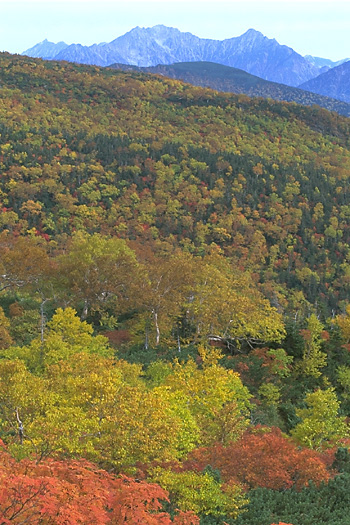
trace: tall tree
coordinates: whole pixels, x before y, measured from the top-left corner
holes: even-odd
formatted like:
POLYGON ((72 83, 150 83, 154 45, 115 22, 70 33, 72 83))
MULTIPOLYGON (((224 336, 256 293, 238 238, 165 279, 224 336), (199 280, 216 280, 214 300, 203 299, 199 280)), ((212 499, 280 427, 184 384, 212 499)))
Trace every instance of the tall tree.
POLYGON ((307 408, 296 410, 296 414, 301 420, 292 431, 291 434, 298 442, 305 446, 318 450, 334 446, 342 439, 349 436, 349 430, 345 417, 339 415, 340 404, 337 398, 335 390, 332 387, 325 390, 320 389, 306 395, 305 400, 307 408))
POLYGON ((67 304, 79 305, 82 311, 81 318, 85 320, 90 312, 105 312, 108 308, 120 313, 125 307, 130 308, 129 301, 129 292, 128 285, 135 275, 137 265, 134 253, 127 245, 125 241, 117 238, 107 238, 98 234, 90 235, 80 232, 74 235, 69 243, 65 252, 57 258, 58 268, 58 283, 67 304))
POLYGON ((192 294, 189 298, 187 305, 188 317, 195 326, 197 339, 226 341, 229 347, 236 350, 244 341, 251 345, 263 342, 281 341, 285 334, 282 317, 260 293, 248 273, 240 271, 232 267, 228 261, 221 256, 209 256, 197 261, 197 270, 192 294))

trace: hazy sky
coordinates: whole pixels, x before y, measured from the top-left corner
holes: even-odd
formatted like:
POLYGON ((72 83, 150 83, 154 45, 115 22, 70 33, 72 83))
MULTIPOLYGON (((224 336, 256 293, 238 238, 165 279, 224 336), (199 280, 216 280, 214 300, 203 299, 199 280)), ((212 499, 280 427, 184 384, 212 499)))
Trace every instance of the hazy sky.
POLYGON ((0 0, 0 51, 6 50, 12 53, 20 53, 46 38, 52 42, 80 43, 86 45, 102 42, 109 42, 136 26, 149 27, 158 24, 162 24, 190 32, 201 37, 217 39, 223 39, 241 35, 250 28, 261 31, 264 35, 290 47, 302 55, 309 54, 335 60, 350 57, 350 0, 326 0, 230 0, 100 0, 0 0))

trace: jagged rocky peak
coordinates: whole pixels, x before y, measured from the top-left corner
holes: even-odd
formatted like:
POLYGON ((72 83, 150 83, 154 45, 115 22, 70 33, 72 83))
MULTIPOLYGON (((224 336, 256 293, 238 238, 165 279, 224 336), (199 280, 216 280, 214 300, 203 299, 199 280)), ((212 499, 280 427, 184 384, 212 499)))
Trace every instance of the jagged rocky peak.
POLYGON ((305 55, 304 58, 310 62, 318 67, 322 68, 327 67, 328 69, 331 68, 338 66, 350 60, 350 58, 347 58, 336 61, 333 61, 329 59, 310 55, 305 55))
POLYGON ((242 34, 240 38, 243 40, 248 41, 252 41, 264 39, 269 39, 259 31, 256 30, 252 28, 251 28, 246 31, 246 32, 242 34))
POLYGON ((103 66, 107 66, 116 63, 131 64, 142 67, 179 62, 208 61, 239 68, 265 79, 293 86, 298 85, 318 75, 319 69, 289 47, 281 45, 274 39, 269 38, 253 28, 248 29, 243 35, 223 40, 206 39, 198 37, 188 32, 183 32, 178 29, 159 24, 153 27, 143 28, 138 26, 109 43, 91 46, 67 46, 59 51, 52 49, 49 55, 46 50, 33 48, 24 52, 30 56, 72 61, 103 66))
POLYGON ((28 49, 21 54, 37 58, 51 59, 58 55, 62 50, 68 47, 68 44, 62 41, 55 43, 48 41, 48 39, 44 39, 43 41, 28 49))

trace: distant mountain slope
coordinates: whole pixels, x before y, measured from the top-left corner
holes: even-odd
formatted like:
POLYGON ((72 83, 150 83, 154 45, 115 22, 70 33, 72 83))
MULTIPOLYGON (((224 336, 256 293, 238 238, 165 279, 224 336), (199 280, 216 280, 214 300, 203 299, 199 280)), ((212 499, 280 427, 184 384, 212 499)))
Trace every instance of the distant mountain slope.
POLYGON ((326 72, 311 80, 300 85, 299 87, 318 94, 330 96, 346 102, 350 102, 350 60, 326 72))
POLYGON ((89 47, 78 44, 72 44, 60 52, 55 56, 55 60, 63 60, 78 63, 92 65, 102 65, 107 64, 117 56, 119 61, 124 62, 125 58, 115 50, 112 52, 107 44, 103 44, 101 45, 95 44, 89 47))
POLYGON ((342 64, 343 63, 350 60, 350 58, 346 58, 341 60, 335 61, 325 58, 317 57, 310 55, 305 55, 304 58, 317 67, 322 68, 327 68, 327 70, 342 64))
POLYGON ((62 41, 56 44, 45 39, 45 40, 37 44, 23 53, 31 57, 35 58, 52 59, 56 57, 56 55, 69 46, 69 45, 62 41))
MULTIPOLYGON (((117 62, 145 67, 178 62, 208 61, 242 69, 264 79, 289 85, 296 86, 318 75, 319 69, 289 47, 280 44, 274 39, 270 39, 254 29, 250 29, 243 35, 220 41, 200 38, 190 33, 185 33, 173 28, 158 25, 150 28, 143 28, 137 27, 109 43, 95 44, 91 46, 83 46, 79 44, 73 44, 60 49, 52 58, 94 65, 107 66, 117 62)), ((37 57, 40 50, 39 45, 24 52, 23 54, 37 57)), ((49 58, 45 49, 45 57, 49 58)), ((49 52, 54 53, 52 48, 49 52)))
POLYGON ((126 71, 131 70, 153 73, 184 81, 196 86, 203 87, 208 87, 219 91, 230 92, 238 94, 245 94, 249 96, 269 98, 281 101, 294 102, 308 106, 317 105, 329 110, 334 111, 345 116, 350 116, 350 104, 345 103, 337 100, 300 89, 264 80, 239 69, 210 62, 186 62, 169 65, 160 65, 153 67, 144 68, 122 64, 114 64, 110 67, 126 71))

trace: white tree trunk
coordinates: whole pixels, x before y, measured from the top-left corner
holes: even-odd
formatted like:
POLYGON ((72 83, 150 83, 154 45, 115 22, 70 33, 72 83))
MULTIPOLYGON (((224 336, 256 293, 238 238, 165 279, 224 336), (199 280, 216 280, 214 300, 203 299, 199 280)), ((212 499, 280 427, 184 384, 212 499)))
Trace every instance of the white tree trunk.
POLYGON ((156 345, 159 345, 160 339, 160 331, 158 321, 158 315, 155 311, 154 313, 154 317, 156 332, 156 345))

